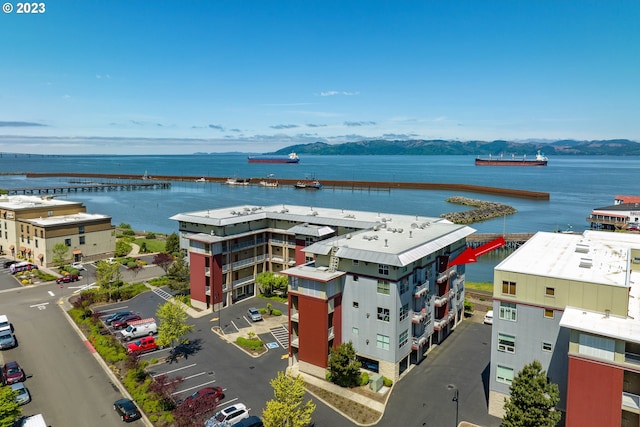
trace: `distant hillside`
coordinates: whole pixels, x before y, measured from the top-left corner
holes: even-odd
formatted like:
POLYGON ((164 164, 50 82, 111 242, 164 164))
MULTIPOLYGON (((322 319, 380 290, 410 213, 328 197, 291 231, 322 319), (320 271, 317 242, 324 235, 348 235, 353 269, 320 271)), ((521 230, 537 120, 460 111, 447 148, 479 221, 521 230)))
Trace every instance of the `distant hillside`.
POLYGON ((625 139, 615 140, 589 141, 563 140, 548 142, 516 142, 500 140, 492 141, 471 141, 419 140, 399 141, 377 140, 354 142, 333 145, 322 142, 289 146, 270 154, 287 154, 293 151, 299 154, 334 155, 490 155, 506 154, 525 155, 533 155, 540 149, 546 156, 561 155, 598 155, 621 156, 640 156, 640 143, 625 139))

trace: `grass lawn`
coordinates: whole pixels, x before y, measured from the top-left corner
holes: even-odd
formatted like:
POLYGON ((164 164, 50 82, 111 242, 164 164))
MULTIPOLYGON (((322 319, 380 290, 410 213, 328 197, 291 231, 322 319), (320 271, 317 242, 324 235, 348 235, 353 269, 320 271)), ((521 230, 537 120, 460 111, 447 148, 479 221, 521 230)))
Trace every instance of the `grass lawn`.
POLYGON ((482 291, 492 293, 493 291, 493 283, 485 282, 470 282, 466 281, 465 283, 465 287, 469 289, 480 291, 482 291))
POLYGON ((139 246, 141 246, 143 242, 146 244, 147 252, 163 252, 165 249, 165 240, 149 239, 143 238, 139 238, 132 241, 139 246))

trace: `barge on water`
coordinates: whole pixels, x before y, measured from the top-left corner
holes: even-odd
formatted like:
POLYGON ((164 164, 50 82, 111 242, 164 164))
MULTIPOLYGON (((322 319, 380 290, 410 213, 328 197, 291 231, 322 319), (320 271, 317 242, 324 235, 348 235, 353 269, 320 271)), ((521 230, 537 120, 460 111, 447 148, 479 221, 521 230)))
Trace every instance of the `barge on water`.
POLYGON ((532 158, 527 159, 525 155, 521 157, 517 157, 513 154, 510 158, 501 156, 493 157, 489 154, 489 158, 483 158, 477 157, 475 160, 475 165, 480 166, 547 166, 548 158, 538 150, 535 158, 531 159, 532 158))
POLYGON ((267 156, 263 155, 257 156, 248 156, 248 162, 251 163, 298 163, 300 160, 298 156, 295 152, 293 152, 286 156, 284 155, 267 156))

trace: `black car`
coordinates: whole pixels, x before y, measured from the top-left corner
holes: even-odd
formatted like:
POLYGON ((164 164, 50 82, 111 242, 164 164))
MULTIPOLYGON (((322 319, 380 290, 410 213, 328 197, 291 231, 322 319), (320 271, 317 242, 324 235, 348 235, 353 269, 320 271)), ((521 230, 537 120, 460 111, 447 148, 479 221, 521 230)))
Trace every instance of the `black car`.
POLYGON ((114 409, 120 416, 123 421, 127 422, 131 422, 141 418, 141 414, 139 410, 133 402, 129 399, 120 399, 114 403, 114 409))
POLYGON ((18 262, 16 261, 6 261, 4 264, 4 268, 8 268, 12 265, 18 262))
POLYGON ((240 421, 234 424, 232 424, 232 427, 263 427, 264 425, 260 418, 256 416, 250 416, 250 417, 240 421))
POLYGON ((129 311, 119 311, 115 313, 114 313, 106 318, 104 320, 105 323, 109 325, 115 321, 116 321, 123 317, 134 314, 133 312, 129 311))

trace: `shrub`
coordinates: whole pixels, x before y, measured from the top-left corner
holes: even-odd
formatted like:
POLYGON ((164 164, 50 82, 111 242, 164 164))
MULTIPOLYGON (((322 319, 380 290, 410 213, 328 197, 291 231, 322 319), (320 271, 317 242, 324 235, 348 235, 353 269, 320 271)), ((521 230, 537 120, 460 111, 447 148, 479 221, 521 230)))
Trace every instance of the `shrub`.
POLYGON ((367 372, 363 372, 360 378, 360 385, 363 386, 367 385, 369 382, 369 375, 367 372))
POLYGON ((271 312, 271 315, 276 316, 281 316, 282 314, 281 310, 277 309, 273 309, 271 312))
POLYGON ((466 299, 464 301, 464 311, 467 312, 473 312, 474 308, 474 307, 473 303, 472 303, 466 299))
POLYGON ((147 233, 145 238, 151 240, 156 239, 156 234, 153 232, 149 232, 147 233))
POLYGON ((383 385, 386 387, 391 387, 393 383, 393 381, 392 380, 388 378, 383 376, 383 385))
POLYGON ((259 339, 250 339, 242 337, 238 337, 235 343, 242 347, 251 351, 255 351, 259 350, 263 348, 263 342, 259 339))
POLYGON ((126 236, 135 236, 135 231, 131 229, 126 229, 122 231, 122 234, 126 236))

